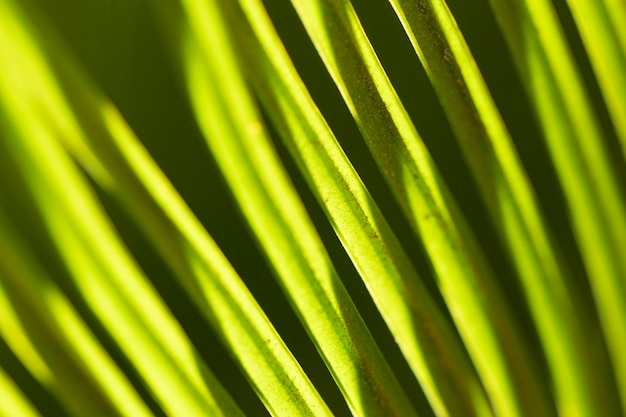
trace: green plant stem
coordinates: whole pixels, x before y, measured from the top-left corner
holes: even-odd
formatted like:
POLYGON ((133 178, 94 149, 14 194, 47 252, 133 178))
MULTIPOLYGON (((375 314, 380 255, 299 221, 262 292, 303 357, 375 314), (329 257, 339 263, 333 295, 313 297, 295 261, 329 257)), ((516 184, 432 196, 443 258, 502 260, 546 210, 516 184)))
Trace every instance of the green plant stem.
POLYGON ((240 1, 241 8, 231 1, 223 1, 230 14, 233 35, 239 40, 242 61, 266 109, 279 130, 284 141, 332 224, 337 234, 367 286, 382 315, 421 384, 436 414, 441 416, 468 415, 491 415, 490 407, 464 347, 434 302, 385 219, 324 120, 298 75, 260 1, 240 1))
POLYGON ((626 261, 624 250, 626 246, 626 206, 622 192, 605 147, 605 139, 600 129, 589 98, 552 6, 547 1, 507 1, 491 0, 492 7, 503 31, 528 94, 535 105, 537 116, 543 128, 549 151, 564 191, 576 238, 588 273, 618 381, 622 406, 626 408, 626 357, 622 354, 626 343, 626 261))
POLYGON ((292 0, 293 5, 360 128, 372 153, 416 233, 421 237, 438 277, 441 290, 498 415, 551 415, 550 406, 540 379, 533 368, 519 365, 532 363, 525 346, 525 342, 495 283, 489 268, 444 184, 432 160, 393 88, 362 29, 355 12, 348 1, 314 1, 292 0))
POLYGON ((517 154, 514 145, 467 45, 444 0, 390 0, 412 43, 432 83, 479 186, 483 198, 499 233, 517 267, 529 306, 547 354, 561 409, 574 408, 582 415, 597 416, 602 408, 600 388, 594 381, 606 379, 598 367, 591 366, 595 361, 586 347, 585 339, 590 333, 576 308, 576 289, 572 287, 570 273, 559 256, 527 175, 517 154))

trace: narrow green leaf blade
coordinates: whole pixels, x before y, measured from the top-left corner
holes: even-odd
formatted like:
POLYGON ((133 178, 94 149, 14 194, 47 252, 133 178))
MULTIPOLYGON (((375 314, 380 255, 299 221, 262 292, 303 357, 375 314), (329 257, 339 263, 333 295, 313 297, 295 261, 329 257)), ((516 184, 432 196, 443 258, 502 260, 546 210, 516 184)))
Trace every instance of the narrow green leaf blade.
POLYGON ((605 406, 601 387, 593 381, 604 380, 610 377, 602 373, 602 368, 594 365, 603 358, 594 357, 586 345, 588 335, 592 333, 578 311, 577 295, 572 287, 570 271, 558 255, 547 224, 543 217, 532 187, 515 149, 511 138, 491 97, 480 72, 458 27, 445 2, 441 0, 410 1, 406 0, 390 0, 427 72, 474 174, 485 202, 498 231, 517 267, 528 303, 548 357, 561 409, 576 409, 580 415, 600 415, 605 406))
POLYGON ((532 363, 523 337, 516 328, 515 319, 508 310, 487 264, 441 178, 429 154, 387 77, 370 44, 350 3, 346 1, 324 0, 316 1, 292 0, 293 5, 346 102, 382 172, 418 236, 422 239, 438 277, 441 290, 496 410, 500 415, 550 415, 551 408, 544 382, 532 367, 521 367, 521 363, 532 363))
POLYGON ((418 378, 437 415, 491 415, 490 406, 464 347, 429 294, 396 237, 315 105, 282 45, 261 2, 240 0, 241 9, 233 2, 229 2, 233 34, 240 42, 242 60, 255 87, 287 146, 327 215, 341 241, 367 286, 379 309, 413 371, 418 378))
POLYGON ((23 392, 19 388, 0 365, 0 394, 4 400, 0 402, 0 417, 13 417, 17 416, 24 417, 41 417, 40 413, 37 411, 23 392))
POLYGON ((602 0, 594 1, 568 0, 568 4, 571 10, 593 67, 603 94, 618 137, 622 145, 623 158, 626 158, 626 100, 623 99, 626 95, 626 70, 626 4, 622 1, 602 0))
POLYGON ((0 331, 8 345, 12 347, 14 352, 39 380, 52 391, 73 415, 148 417, 153 415, 118 368, 100 345, 64 295, 37 263, 2 213, 0 213, 0 305, 1 313, 0 331))
POLYGON ((141 144, 113 104, 100 94, 69 57, 59 51, 55 69, 61 76, 71 106, 84 133, 71 138, 65 136, 60 140, 100 186, 120 201, 134 218, 166 261, 208 322, 222 338, 233 357, 240 365, 269 410, 276 415, 322 415, 330 412, 291 353, 240 278, 198 220, 141 144))
POLYGON ((77 131, 54 79, 30 34, 22 25, 28 21, 15 5, 6 1, 2 3, 0 61, 4 64, 0 73, 0 103, 4 116, 2 146, 4 156, 13 160, 27 184, 26 194, 31 196, 63 260, 72 274, 73 282, 90 307, 133 364, 166 412, 173 415, 242 415, 239 410, 200 359, 181 328, 121 243, 85 179, 56 141, 55 136, 76 136, 77 131))
POLYGON ((596 116, 552 5, 544 0, 519 0, 513 1, 491 0, 491 4, 507 41, 528 94, 532 100, 567 201, 570 217, 591 284, 612 359, 620 391, 622 407, 626 408, 626 357, 622 354, 626 343, 626 258, 623 254, 626 247, 626 203, 619 177, 613 169, 596 116))
POLYGON ((360 416, 412 416, 416 413, 378 348, 340 280, 302 204, 294 190, 271 144, 253 100, 244 83, 226 31, 223 26, 222 12, 214 1, 186 1, 184 5, 191 32, 185 41, 185 63, 188 86, 198 121, 210 148, 245 216, 265 252, 290 300, 329 368, 353 413, 360 416))

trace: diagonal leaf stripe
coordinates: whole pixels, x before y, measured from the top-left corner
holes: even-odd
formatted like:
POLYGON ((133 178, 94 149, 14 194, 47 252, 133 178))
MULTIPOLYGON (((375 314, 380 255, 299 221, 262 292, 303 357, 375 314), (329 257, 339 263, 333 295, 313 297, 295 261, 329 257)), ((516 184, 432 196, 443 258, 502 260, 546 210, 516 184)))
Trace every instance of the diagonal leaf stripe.
POLYGON ((266 254, 292 304, 328 366, 353 413, 359 416, 382 415, 412 416, 415 411, 379 350, 338 276, 317 234, 275 153, 264 130, 260 116, 244 83, 220 16, 221 12, 214 2, 185 1, 184 6, 191 31, 185 40, 185 67, 188 86, 198 121, 208 145, 255 235, 266 254))
POLYGON ((327 408, 278 335, 221 252, 140 144, 112 104, 100 96, 73 64, 69 56, 56 63, 56 69, 62 76, 71 105, 82 118, 77 120, 85 134, 60 136, 67 147, 101 186, 122 200, 161 252, 201 310, 232 350, 268 407, 280 414, 301 415, 322 415, 327 408))
POLYGON ((390 0, 425 68, 468 160, 492 217, 515 262, 548 357, 557 388, 561 409, 574 408, 581 415, 599 415, 607 400, 593 381, 607 378, 599 367, 590 365, 602 360, 584 348, 584 340, 591 331, 578 316, 579 295, 571 284, 571 275, 551 237, 549 227, 542 215, 534 192, 508 133, 468 47, 447 5, 441 0, 406 1, 402 0, 390 0))
POLYGON ((613 124, 622 147, 623 159, 626 159, 626 106, 623 98, 626 94, 626 80, 623 76, 626 71, 626 4, 620 1, 604 0, 592 2, 577 0, 567 0, 578 27, 595 72, 611 116, 613 124))
POLYGON ((623 255, 623 249, 626 245, 626 206, 624 188, 620 185, 605 144, 606 140, 598 122, 579 72, 566 41, 555 11, 551 4, 543 0, 518 0, 511 2, 491 0, 491 4, 508 43, 517 67, 542 125, 546 142, 568 203, 569 214, 591 283, 619 384, 622 407, 626 406, 626 360, 621 352, 626 343, 626 280, 626 259, 623 255))
POLYGON ((40 268, 17 237, 2 213, 0 213, 0 307, 3 319, 0 331, 7 342, 20 357, 28 351, 33 352, 32 360, 25 356, 23 361, 27 367, 31 363, 32 374, 40 376, 42 383, 51 385, 51 390, 57 394, 72 414, 78 416, 87 414, 105 416, 152 416, 152 414, 102 348, 56 285, 40 268), (97 410, 93 410, 92 401, 100 405, 97 410), (88 397, 89 402, 83 400, 88 397))
POLYGON ((511 416, 618 417, 626 413, 626 256, 625 122, 626 66, 626 3, 622 0, 492 0, 467 3, 461 0, 91 0, 0 0, 0 417, 328 416, 401 417, 511 416), (519 80, 527 96, 518 96, 519 80))
POLYGON ((415 231, 422 239, 438 276, 441 290, 496 410, 503 415, 517 415, 525 407, 529 407, 528 414, 542 415, 551 413, 534 369, 517 366, 529 361, 523 339, 516 328, 515 320, 506 311, 488 266, 443 182, 432 160, 387 77, 361 27, 355 12, 349 3, 330 0, 317 3, 295 0, 293 4, 359 126, 370 149, 415 231), (345 74, 359 74, 356 78, 345 74))
POLYGON ((95 314, 133 363, 167 414, 200 415, 209 410, 216 415, 242 415, 236 406, 199 358, 180 327, 124 248, 97 202, 85 179, 54 138, 58 135, 76 135, 76 127, 63 111, 67 109, 49 104, 62 104, 63 100, 42 57, 26 31, 13 20, 20 12, 14 5, 3 2, 0 59, 4 63, 11 62, 13 72, 3 71, 1 105, 10 125, 4 124, 3 154, 15 161, 40 214, 59 250, 59 254, 71 272, 73 281, 95 314))
POLYGON ((258 68, 263 70, 250 71, 249 76, 274 121, 281 131, 281 135, 317 197, 347 251, 364 280, 411 367, 421 383, 437 415, 453 415, 474 412, 478 415, 490 415, 489 406, 464 349, 434 302, 385 219, 316 107, 283 48, 276 48, 280 41, 261 3, 256 1, 241 1, 241 10, 232 2, 223 2, 230 11, 234 36, 240 40, 241 56, 248 68, 258 68), (448 367, 447 363, 457 363, 455 368, 448 367))
POLYGON ((26 417, 40 417, 41 415, 34 407, 23 392, 22 393, 15 383, 4 370, 0 366, 0 390, 3 394, 3 400, 0 404, 0 416, 5 417, 19 416, 26 417))

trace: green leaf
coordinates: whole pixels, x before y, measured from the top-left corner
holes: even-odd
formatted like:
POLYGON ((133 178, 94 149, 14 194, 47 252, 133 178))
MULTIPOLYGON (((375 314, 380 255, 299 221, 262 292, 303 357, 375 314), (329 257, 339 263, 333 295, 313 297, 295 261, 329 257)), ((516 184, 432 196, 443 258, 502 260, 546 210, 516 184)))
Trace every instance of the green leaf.
POLYGON ((549 226, 543 217, 536 196, 506 128, 467 45, 447 5, 441 0, 416 1, 390 0, 427 72, 474 174, 485 202, 498 231, 516 265, 527 299, 546 352, 562 410, 575 409, 582 415, 600 415, 604 405, 598 385, 594 381, 608 378, 599 367, 590 366, 597 360, 585 346, 585 339, 592 329, 578 318, 577 304, 580 297, 572 283, 571 272, 559 255, 552 238, 549 226))
POLYGON ((626 244, 626 206, 624 194, 605 144, 606 140, 598 124, 596 115, 551 3, 542 0, 509 2, 492 0, 491 4, 502 28, 527 91, 533 103, 566 198, 573 227, 590 280, 611 355, 623 405, 626 398, 626 359, 622 353, 626 340, 626 258, 622 255, 626 244))
POLYGON ((139 397, 133 388, 107 354, 63 294, 37 263, 2 213, 0 213, 0 308, 3 319, 0 325, 0 334, 34 376, 38 378, 42 384, 50 387, 73 415, 116 416, 138 416, 147 417, 153 415, 139 397), (95 410, 93 404, 99 404, 95 410))
MULTIPOLYGON (((0 62, 11 63, 11 71, 3 71, 0 78, 0 105, 6 122, 3 126, 2 155, 16 164, 27 185, 25 193, 33 198, 36 207, 72 277, 73 282, 91 309, 131 361, 165 411, 174 415, 201 415, 208 411, 216 415, 242 415, 237 407, 203 363, 178 324, 122 244, 96 199, 86 180, 55 139, 58 135, 72 138, 78 133, 58 88, 44 60, 22 25, 15 20, 19 12, 15 5, 4 2, 2 12, 0 62)), ((21 24, 26 20, 22 14, 21 24)))
POLYGON ((81 118, 73 122, 80 125, 83 131, 71 136, 58 136, 100 185, 123 202, 162 254, 209 322, 222 337, 250 378, 269 408, 281 413, 294 415, 308 409, 317 416, 327 408, 267 318, 223 255, 144 149, 111 103, 99 95, 94 86, 87 81, 64 51, 58 50, 57 55, 56 70, 62 77, 72 108, 81 118))
POLYGON ((626 361, 621 352, 626 344, 626 211, 625 174, 626 6, 622 0, 525 0, 477 2, 429 0, 374 2, 346 0, 92 0, 0 0, 0 416, 72 415, 272 416, 544 416, 585 417, 625 415, 626 361), (272 141, 281 140, 300 175, 284 168, 272 141), (507 44, 499 42, 487 7, 490 2, 507 44), (450 131, 454 134, 468 166, 444 166, 458 162, 450 131), (321 206, 342 247, 328 233, 317 207, 321 206), (207 346, 202 331, 216 335, 221 347, 207 346), (423 141, 404 106, 413 110, 421 133, 433 135, 423 141), (377 46, 374 51, 358 19, 362 17, 377 46), (285 292, 273 300, 274 277, 285 292), (520 74, 508 74, 509 52, 520 74), (530 99, 518 96, 518 75, 530 99), (421 72, 402 27, 426 71, 421 72), (366 142, 354 140, 354 120, 366 142), (400 205, 377 199, 392 194, 400 205), (544 138, 552 160, 543 160, 544 138), (178 285, 175 294, 156 290, 178 285), (366 143, 374 160, 360 153, 366 143), (465 194, 467 183, 481 195, 465 194), (338 387, 326 386, 330 372, 338 387), (377 56, 389 67, 392 84, 377 56))
POLYGON ((35 409, 26 396, 19 388, 4 370, 1 366, 0 369, 0 391, 3 396, 3 400, 0 404, 0 416, 5 417, 12 417, 16 416, 27 417, 40 417, 40 415, 35 409))
POLYGON ((549 415, 549 404, 536 369, 529 367, 519 367, 519 363, 530 363, 524 340, 495 283, 492 273, 441 178, 429 154, 386 75, 362 29, 354 10, 348 3, 330 0, 313 3, 296 0, 293 3, 311 38, 343 96, 385 178, 416 233, 420 236, 439 279, 439 286, 496 410, 503 415, 516 415, 528 406, 527 413, 535 415, 549 415))
POLYGON ((240 55, 245 67, 253 69, 246 74, 252 81, 266 109, 281 132, 281 136, 325 211, 338 236, 367 286, 377 306, 438 415, 478 414, 490 415, 490 406, 464 348, 449 323, 433 300, 387 222, 318 110, 284 49, 261 3, 257 1, 240 1, 242 9, 229 1, 233 34, 240 42, 240 55))
POLYGON ((626 95, 626 45, 626 3, 618 0, 604 0, 594 1, 568 0, 568 4, 576 21, 577 26, 594 69, 608 108, 618 137, 621 143, 624 159, 626 157, 626 103, 623 99, 626 95))
POLYGON ((222 12, 214 2, 189 1, 184 3, 189 32, 183 40, 184 59, 188 88, 197 118, 208 145, 245 217, 264 251, 289 299, 330 370, 353 413, 362 416, 386 415, 409 416, 416 414, 374 341, 337 274, 302 204, 294 190, 276 154, 264 129, 261 117, 243 80, 222 20, 222 12))

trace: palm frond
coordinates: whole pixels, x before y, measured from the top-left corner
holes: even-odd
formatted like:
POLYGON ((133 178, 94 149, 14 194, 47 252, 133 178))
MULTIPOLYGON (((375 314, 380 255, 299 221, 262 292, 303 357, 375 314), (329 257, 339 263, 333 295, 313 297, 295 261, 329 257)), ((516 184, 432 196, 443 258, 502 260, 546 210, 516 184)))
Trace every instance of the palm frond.
MULTIPOLYGON (((89 6, 58 2, 0 0, 0 382, 0 415, 137 416, 341 415, 370 416, 619 416, 626 410, 626 310, 626 224, 623 95, 626 80, 625 11, 618 1, 568 0, 576 33, 564 31, 561 21, 570 17, 547 0, 489 1, 534 113, 521 116, 539 125, 554 169, 571 240, 555 222, 552 199, 536 181, 535 162, 517 151, 531 133, 507 127, 509 119, 472 54, 477 46, 468 41, 454 1, 433 0, 351 3, 346 0, 262 0, 98 1, 89 6), (395 13, 409 47, 399 59, 419 59, 434 90, 432 107, 439 106, 469 168, 455 171, 476 186, 479 213, 471 213, 434 148, 429 127, 418 123, 400 86, 360 22, 365 8, 395 13), (98 63, 102 53, 80 44, 88 30, 70 17, 80 10, 104 26, 90 33, 131 42, 145 30, 167 69, 158 73, 185 105, 168 111, 196 136, 150 136, 136 120, 156 112, 155 91, 136 92, 137 107, 128 106, 98 63), (207 153, 194 160, 215 167, 239 214, 216 220, 202 215, 156 148, 171 150, 190 141, 207 153), (335 105, 351 118, 373 159, 364 169, 320 98, 274 8, 292 7, 310 43, 298 43, 329 76, 337 92, 335 105), (267 266, 246 266, 237 248, 250 248, 253 241, 267 266), (198 334, 213 335, 225 352, 212 358, 198 334), (228 248, 218 224, 244 223, 228 248), (122 20, 130 24, 125 33, 111 33, 102 28, 122 20), (163 279, 181 291, 178 300, 163 290, 163 279), (310 348, 304 351, 291 333, 300 331, 310 348), (237 376, 237 385, 219 368, 222 361, 237 376), (200 322, 193 325, 180 314, 188 309, 200 322), (569 41, 581 35, 583 49, 572 49, 569 41), (584 72, 578 63, 588 59, 594 72, 584 72), (384 183, 370 182, 371 174, 380 175, 384 183), (141 239, 149 257, 132 241, 141 239), (126 231, 120 213, 133 225, 126 231), (284 316, 298 329, 282 325, 284 316), (149 264, 162 265, 162 274, 149 264)), ((137 74, 151 75, 150 59, 119 55, 120 63, 137 62, 137 74)), ((217 205, 223 193, 191 185, 188 189, 217 205)), ((116 80, 118 88, 133 89, 132 83, 116 80)))

